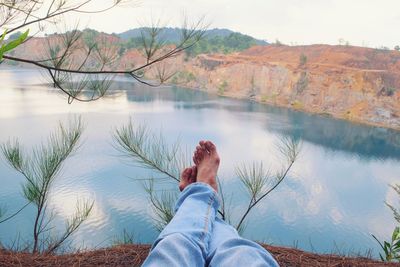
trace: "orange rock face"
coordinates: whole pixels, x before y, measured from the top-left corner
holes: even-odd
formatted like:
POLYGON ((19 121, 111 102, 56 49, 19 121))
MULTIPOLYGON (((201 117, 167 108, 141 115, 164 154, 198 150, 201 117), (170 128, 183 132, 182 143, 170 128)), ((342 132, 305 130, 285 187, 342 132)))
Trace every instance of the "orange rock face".
POLYGON ((265 103, 288 107, 314 113, 327 114, 340 118, 398 129, 400 129, 400 52, 357 47, 320 45, 302 46, 272 46, 254 47, 242 52, 228 55, 201 55, 194 59, 187 62, 181 60, 179 70, 191 73, 196 78, 189 81, 182 80, 177 82, 193 88, 199 88, 206 91, 232 97, 246 98, 265 103))

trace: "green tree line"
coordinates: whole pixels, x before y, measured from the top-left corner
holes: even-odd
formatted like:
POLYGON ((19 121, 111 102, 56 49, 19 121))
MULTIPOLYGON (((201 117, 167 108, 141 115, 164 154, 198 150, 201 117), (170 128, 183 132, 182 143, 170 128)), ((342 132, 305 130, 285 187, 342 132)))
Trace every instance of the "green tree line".
MULTIPOLYGON (((185 50, 186 56, 193 57, 205 53, 205 54, 212 53, 222 53, 226 54, 234 52, 242 51, 251 47, 258 44, 257 40, 249 36, 238 33, 232 33, 226 36, 218 36, 206 37, 200 40, 195 44, 189 48, 185 50)), ((139 49, 143 46, 143 42, 141 37, 132 37, 125 41, 120 42, 120 48, 119 53, 122 54, 126 51, 130 49, 139 49)), ((165 45, 173 45, 176 43, 168 40, 164 40, 165 45)))

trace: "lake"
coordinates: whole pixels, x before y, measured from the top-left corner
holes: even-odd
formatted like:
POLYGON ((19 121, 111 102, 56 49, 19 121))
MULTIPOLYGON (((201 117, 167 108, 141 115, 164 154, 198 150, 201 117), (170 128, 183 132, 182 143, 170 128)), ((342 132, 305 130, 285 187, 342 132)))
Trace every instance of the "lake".
MULTIPOLYGON (((73 115, 81 115, 86 127, 79 150, 66 162, 60 177, 56 180, 51 196, 51 208, 57 213, 55 221, 56 229, 63 229, 63 222, 73 213, 77 199, 93 199, 95 203, 91 216, 71 239, 71 248, 95 248, 109 246, 125 231, 132 234, 137 242, 150 243, 155 239, 158 233, 151 218, 151 207, 140 181, 152 174, 150 170, 129 164, 114 147, 112 136, 114 129, 129 122, 130 118, 137 122, 145 123, 156 132, 161 131, 169 142, 180 139, 182 145, 192 152, 200 139, 210 139, 217 145, 221 158, 219 176, 224 184, 226 195, 231 195, 231 219, 235 221, 247 206, 246 194, 235 174, 235 167, 243 163, 262 162, 277 172, 282 160, 276 153, 275 145, 281 137, 294 137, 302 140, 302 150, 288 177, 250 214, 243 235, 248 238, 276 245, 293 246, 310 251, 326 253, 365 253, 371 248, 376 256, 380 248, 370 235, 374 233, 380 240, 389 239, 396 224, 391 212, 385 205, 385 201, 398 206, 399 198, 388 185, 400 182, 400 132, 382 128, 372 127, 250 102, 209 95, 203 92, 173 87, 150 88, 133 82, 125 77, 118 78, 113 96, 95 102, 67 104, 67 97, 53 88, 43 85, 45 80, 39 71, 28 69, 8 69, 3 67, 0 71, 0 144, 17 137, 27 150, 45 140, 51 131, 55 130, 59 121, 67 122, 73 115)), ((23 177, 8 166, 2 158, 0 162, 0 203, 10 214, 27 203, 22 196, 21 185, 23 177)), ((0 225, 0 241, 8 247, 17 239, 20 243, 31 240, 34 206, 29 206, 13 219, 0 225)), ((165 189, 172 190, 173 184, 168 184, 165 189)))

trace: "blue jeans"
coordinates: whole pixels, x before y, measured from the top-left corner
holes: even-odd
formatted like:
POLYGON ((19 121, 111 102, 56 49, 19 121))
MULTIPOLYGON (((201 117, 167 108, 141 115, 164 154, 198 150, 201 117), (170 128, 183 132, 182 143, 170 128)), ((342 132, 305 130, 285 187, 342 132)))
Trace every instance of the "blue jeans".
POLYGON ((171 221, 160 234, 153 245, 150 253, 142 266, 160 266, 164 267, 177 266, 181 267, 188 266, 192 267, 199 266, 279 266, 273 258, 267 251, 255 242, 241 238, 235 229, 217 217, 217 213, 219 205, 219 199, 217 193, 209 185, 202 183, 193 183, 185 188, 182 192, 176 204, 176 213, 171 221))

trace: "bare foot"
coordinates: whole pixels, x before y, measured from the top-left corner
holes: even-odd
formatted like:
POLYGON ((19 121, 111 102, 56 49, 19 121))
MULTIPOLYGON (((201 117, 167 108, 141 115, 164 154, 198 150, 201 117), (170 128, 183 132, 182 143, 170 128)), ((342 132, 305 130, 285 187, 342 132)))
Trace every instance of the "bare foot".
POLYGON ((192 183, 196 182, 197 168, 197 166, 192 166, 192 167, 184 169, 181 174, 181 177, 179 185, 179 190, 182 191, 189 185, 192 183))
POLYGON ((197 181, 209 184, 212 187, 218 192, 218 185, 217 187, 216 177, 220 161, 220 159, 215 146, 211 141, 200 141, 194 153, 193 160, 197 167, 197 181))

